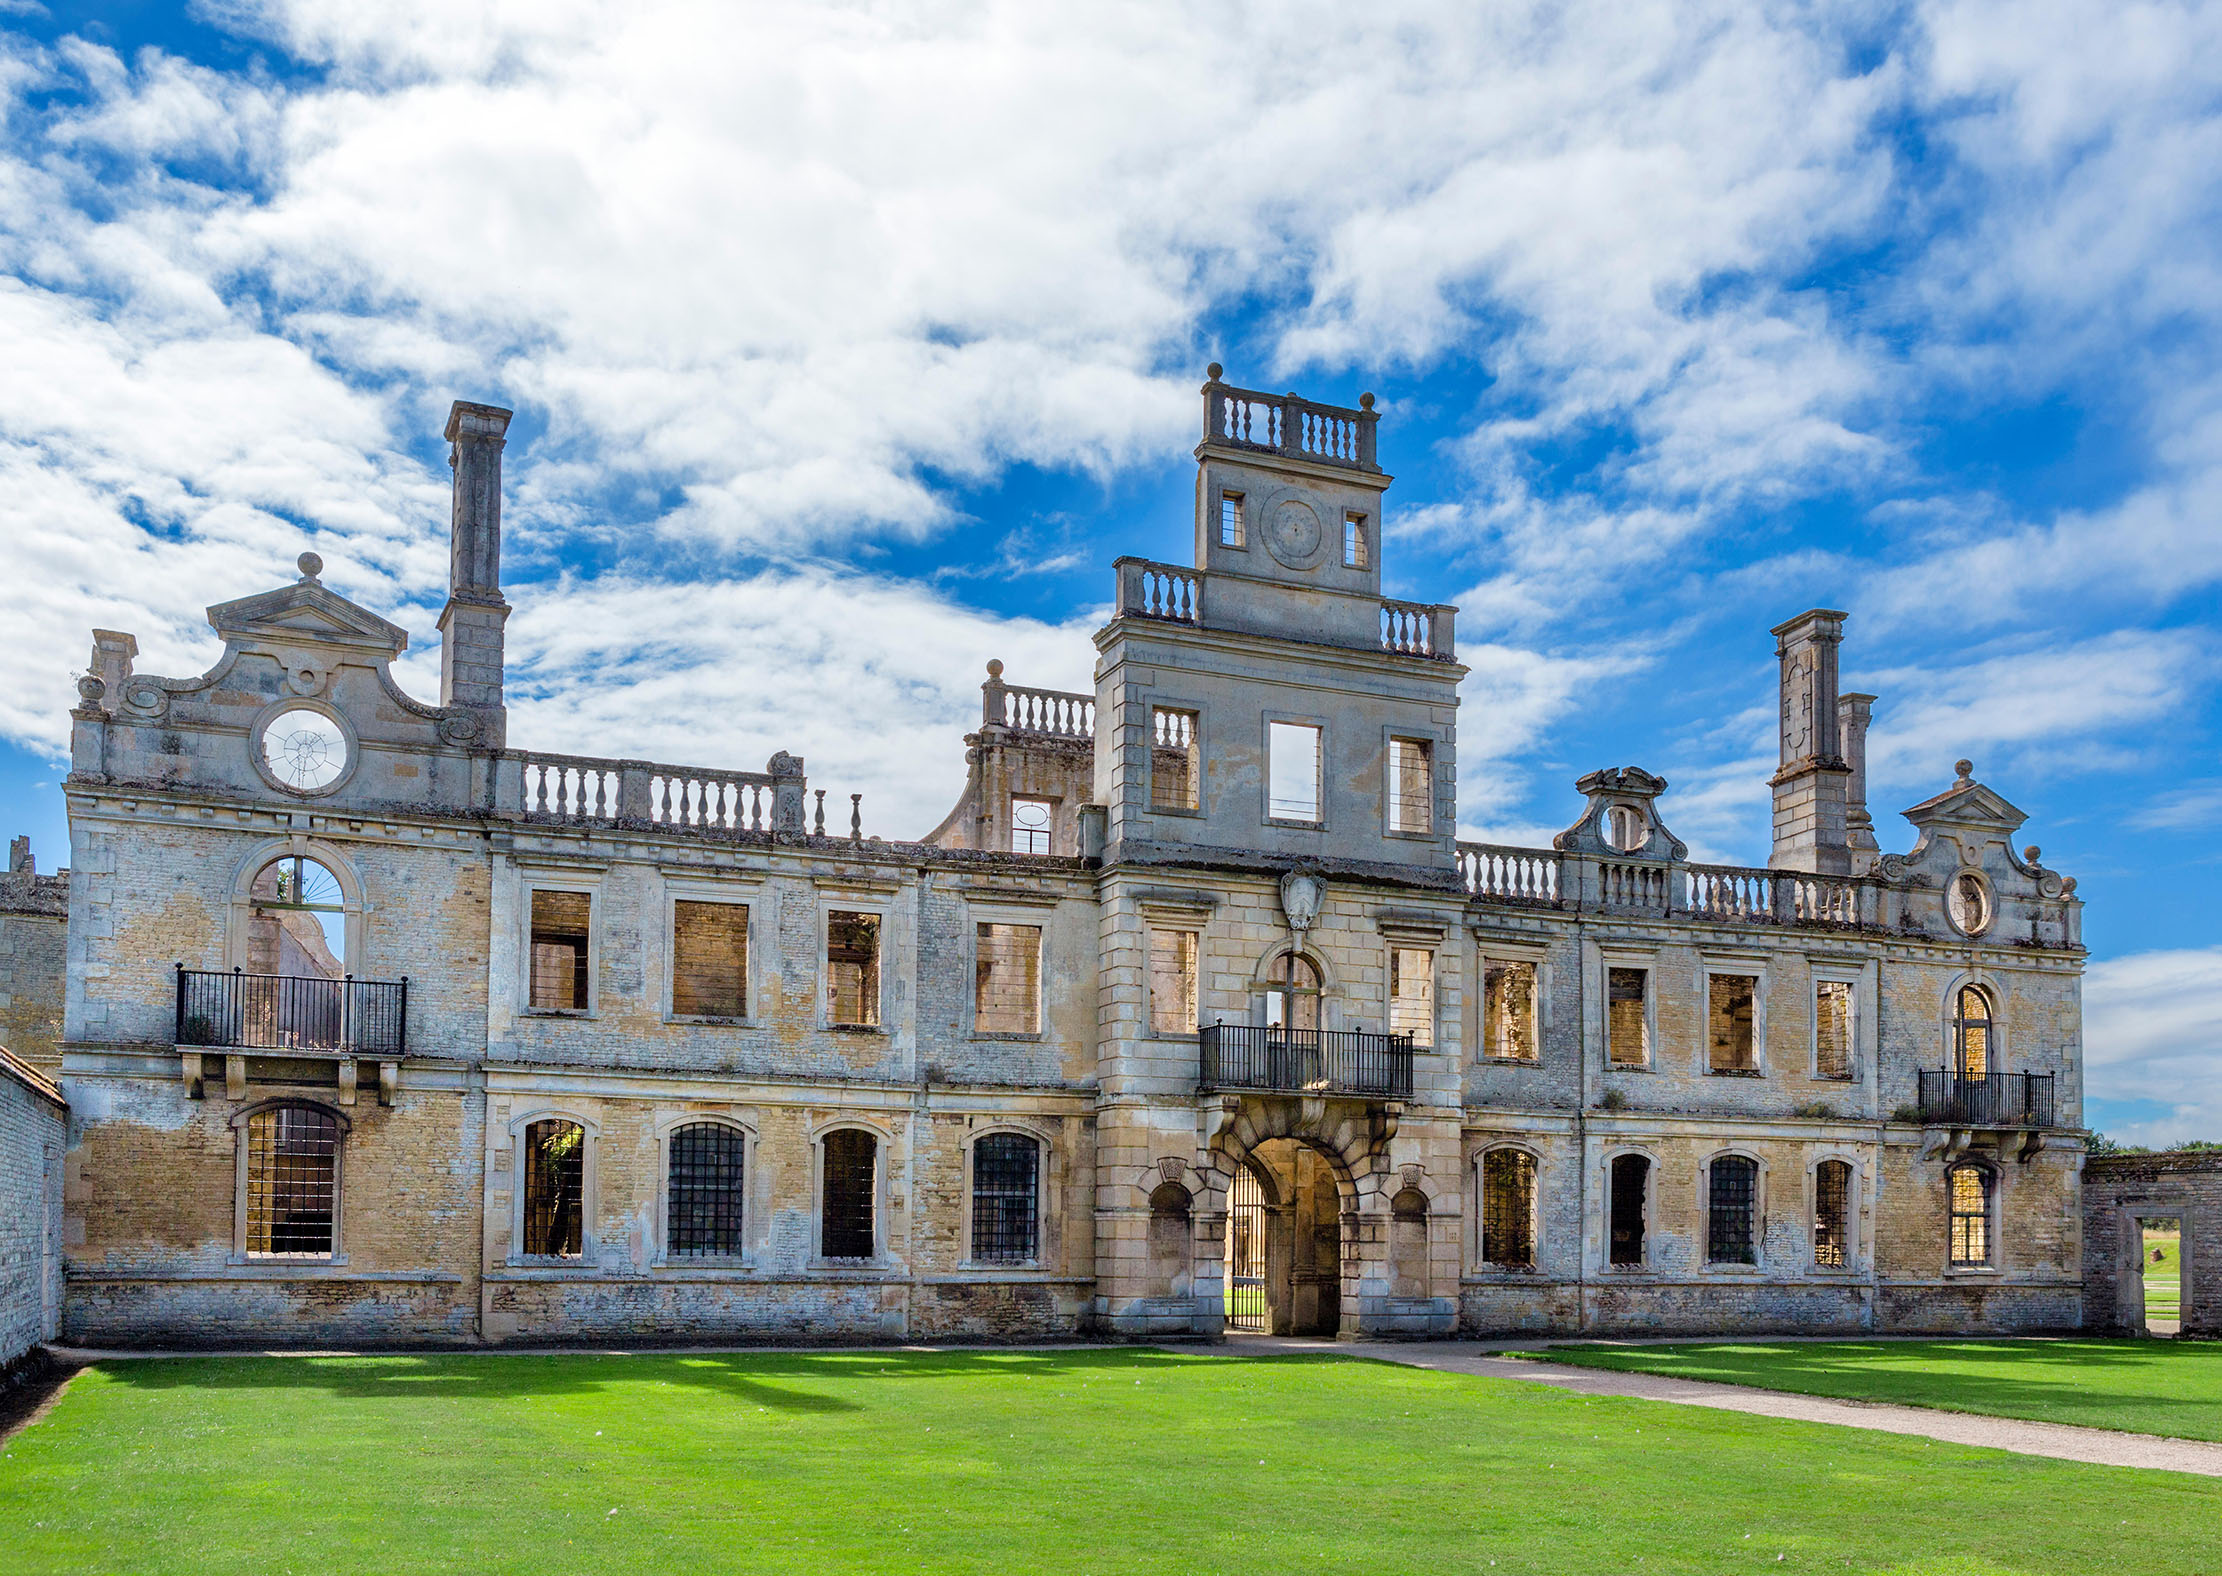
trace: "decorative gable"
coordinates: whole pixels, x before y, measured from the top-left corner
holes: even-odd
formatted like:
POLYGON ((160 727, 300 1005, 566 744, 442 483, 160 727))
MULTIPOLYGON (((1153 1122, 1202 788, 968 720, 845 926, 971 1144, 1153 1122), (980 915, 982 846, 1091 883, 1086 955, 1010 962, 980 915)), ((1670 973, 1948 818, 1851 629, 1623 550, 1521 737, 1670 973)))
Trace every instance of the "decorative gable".
POLYGON ((300 555, 301 579, 291 586, 212 606, 206 610, 210 625, 232 645, 297 645, 304 642, 349 647, 380 660, 390 660, 407 648, 408 636, 403 629, 324 587, 318 579, 322 560, 312 553, 300 555))
POLYGON ((2027 821, 2027 815, 1991 789, 1971 779, 1972 763, 1964 758, 1956 763, 1956 780, 1950 788, 1902 812, 1909 822, 1926 832, 1931 826, 1966 826, 1986 829, 2009 835, 2027 821))

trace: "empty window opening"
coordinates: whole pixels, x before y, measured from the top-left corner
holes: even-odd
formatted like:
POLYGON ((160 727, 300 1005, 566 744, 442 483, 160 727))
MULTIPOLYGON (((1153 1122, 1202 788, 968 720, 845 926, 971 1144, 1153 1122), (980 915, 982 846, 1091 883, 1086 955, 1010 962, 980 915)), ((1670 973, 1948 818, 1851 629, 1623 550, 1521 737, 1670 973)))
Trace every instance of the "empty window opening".
POLYGON ((1649 834, 1642 812, 1632 806, 1615 804, 1606 811, 1605 828, 1607 841, 1618 851, 1632 853, 1640 851, 1647 843, 1649 834))
POLYGON ((1853 1026, 1853 988, 1849 982, 1820 980, 1815 986, 1815 1073, 1818 1078, 1847 1079, 1851 1077, 1853 1026))
POLYGON ((1990 1265, 1992 1253, 1990 1211, 1991 1174, 1981 1167, 1965 1165, 1952 1168, 1947 1176, 1949 1207, 1950 1257, 1953 1267, 1982 1267, 1990 1265))
POLYGON ((1487 1263, 1503 1267, 1532 1268, 1535 1262, 1535 1239, 1536 1165, 1532 1156, 1523 1151, 1503 1148, 1487 1151, 1482 1160, 1482 1258, 1487 1263))
POLYGON ((979 1033, 1038 1034, 1039 1030, 1040 968, 1042 929, 1038 926, 980 922, 976 928, 975 1026, 979 1033))
POLYGON ((578 1124, 556 1118, 530 1123, 525 1132, 524 1255, 536 1257, 578 1257, 582 1252, 585 1130, 578 1124))
POLYGON ((748 940, 749 908, 741 904, 681 900, 673 904, 673 939, 672 1014, 682 1017, 740 1018, 747 1015, 748 940))
POLYGON ((1852 1167, 1847 1161, 1825 1159, 1815 1170, 1814 1261, 1817 1267, 1842 1268, 1849 1262, 1848 1236, 1852 1167))
POLYGON ((1192 710, 1158 707, 1152 709, 1152 748, 1151 803, 1153 809, 1180 812, 1196 811, 1200 805, 1200 754, 1198 746, 1198 713, 1192 710))
POLYGON ((1389 1030, 1393 1034, 1410 1035, 1416 1047, 1424 1049, 1432 1046, 1435 1011, 1434 979, 1433 975, 1434 953, 1425 949, 1394 947, 1390 950, 1389 1030))
POLYGON ((1021 1265, 1039 1257, 1039 1206, 1040 1146, 1035 1140, 1018 1134, 998 1133, 982 1136, 973 1146, 972 1252, 976 1262, 1021 1265))
POLYGON ((670 1135, 667 1198, 667 1255, 677 1257, 740 1257, 744 1254, 745 1134, 724 1124, 703 1122, 680 1126, 670 1135))
POLYGON ((531 892, 530 981, 530 1007, 545 1011, 584 1011, 589 1005, 589 947, 591 900, 589 893, 544 889, 531 892))
POLYGON ((1537 969, 1533 962, 1503 962, 1484 965, 1482 1055, 1494 1059, 1532 1061, 1538 1057, 1535 1021, 1537 998, 1537 969))
POLYGON ((1647 1009, 1648 971, 1644 969, 1615 967, 1608 970, 1608 1025, 1609 1059, 1616 1066, 1645 1066, 1649 1060, 1647 1009))
POLYGON ((1709 1167, 1707 1257, 1710 1264, 1756 1264, 1755 1221, 1757 1162, 1747 1157, 1730 1155, 1716 1158, 1709 1167))
POLYGON ((1957 993, 1953 1025, 1954 1057, 1959 1076, 1969 1078, 1984 1078, 1990 1070, 1993 1019, 1991 1003, 1987 993, 1977 986, 1963 986, 1957 993))
POLYGON ((1432 770, 1432 744, 1426 740, 1397 738, 1391 740, 1389 762, 1390 827, 1393 831, 1407 833, 1428 833, 1432 831, 1435 788, 1432 770))
POLYGON ((1244 503, 1244 495, 1236 492, 1224 492, 1220 497, 1219 520, 1220 544, 1225 547, 1240 549, 1246 547, 1246 533, 1244 503))
POLYGON ((821 1224, 821 1253, 829 1259, 871 1259, 876 1252, 875 1213, 877 1142, 871 1135, 850 1128, 828 1134, 821 1145, 823 1168, 821 1224))
POLYGON ((1615 1157, 1609 1169, 1609 1263, 1615 1266, 1638 1267, 1645 1263, 1647 1191, 1651 1164, 1646 1157, 1626 1154, 1615 1157))
POLYGON ((1283 953, 1270 966, 1264 998, 1264 1015, 1267 1026, 1300 1031, 1316 1031, 1319 1027, 1320 976, 1316 966, 1300 954, 1283 953))
POLYGON ((327 867, 312 859, 290 855, 263 867, 251 886, 252 909, 248 928, 246 966, 247 972, 338 980, 346 976, 345 901, 338 879, 327 867))
POLYGON ((1268 728, 1269 817, 1275 820, 1316 823, 1321 819, 1321 728, 1312 725, 1272 722, 1268 728))
POLYGON ((338 1125, 333 1115, 311 1106, 283 1106, 253 1114, 247 1122, 246 1249, 248 1256, 329 1257, 334 1250, 338 1170, 338 1125))
POLYGON ((1197 1032, 1198 1024, 1198 966, 1199 936, 1193 931, 1157 931, 1151 932, 1149 966, 1151 1033, 1162 1036, 1183 1036, 1197 1032))
POLYGON ((1717 974, 1708 977, 1708 1001, 1710 1037, 1710 1070, 1715 1073, 1756 1071, 1754 1036, 1754 1015, 1757 979, 1753 976, 1717 974))
POLYGON ((830 911, 828 917, 827 942, 828 994, 828 1021, 833 1026, 872 1027, 880 1023, 880 954, 881 916, 869 913, 830 911))
POLYGON ((1045 855, 1052 853, 1054 814, 1051 801, 1034 798, 1013 797, 1010 801, 1011 851, 1018 854, 1045 855))
POLYGON ((1367 537, 1367 516, 1352 512, 1345 514, 1343 533, 1343 564, 1347 568, 1364 569, 1369 565, 1369 553, 1367 537))

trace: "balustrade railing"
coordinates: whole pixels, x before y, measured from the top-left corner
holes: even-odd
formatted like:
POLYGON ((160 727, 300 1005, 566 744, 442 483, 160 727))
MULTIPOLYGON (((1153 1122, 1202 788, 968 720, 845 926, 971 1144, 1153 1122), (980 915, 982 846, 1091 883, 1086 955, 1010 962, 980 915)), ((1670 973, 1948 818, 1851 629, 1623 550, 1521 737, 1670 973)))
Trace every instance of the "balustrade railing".
POLYGON ((1354 469, 1377 470, 1375 439, 1378 418, 1371 393, 1362 396, 1358 409, 1319 404, 1292 394, 1281 395, 1232 387, 1219 381, 1220 368, 1214 363, 1205 388, 1206 440, 1354 469))
MULTIPOLYGON (((497 807, 530 820, 590 825, 625 825, 714 834, 824 834, 822 801, 814 828, 805 826, 806 780, 798 757, 774 756, 770 772, 752 772, 678 766, 642 761, 598 759, 539 752, 512 752, 502 767, 497 807)), ((852 794, 848 829, 852 840, 861 840, 860 796, 852 794)))
POLYGON ((321 1052, 397 1059, 406 1054, 408 980, 391 981, 192 970, 178 964, 175 975, 175 1043, 180 1046, 291 1052, 321 1052))
POLYGON ((608 821, 619 819, 622 762, 541 753, 521 754, 524 813, 537 817, 577 821, 608 821))
POLYGON ((1456 852, 1465 889, 1471 894, 1495 902, 1556 906, 1560 896, 1560 856, 1554 851, 1499 845, 1460 843, 1456 852))
POLYGON ((1641 863, 1600 862, 1596 867, 1599 907, 1665 914, 1670 909, 1670 889, 1667 866, 1641 863))
POLYGON ((1721 922, 1855 927, 1868 922, 1862 914, 1862 881, 1759 868, 1679 864, 1657 861, 1579 859, 1554 850, 1460 842, 1456 850, 1464 890, 1480 901, 1683 917, 1721 922))
POLYGON ((1681 867, 1684 911, 1703 917, 1728 921, 1773 920, 1776 916, 1773 899, 1775 875, 1772 871, 1745 867, 1718 867, 1690 865, 1681 867))
POLYGON ((1202 577, 1196 570, 1134 558, 1122 558, 1116 561, 1120 593, 1119 604, 1121 613, 1190 624, 1200 622, 1202 577))
POLYGON ((1922 1122, 1946 1125, 2049 1128, 2056 1125, 2055 1075, 2048 1073, 1999 1073, 1968 1075, 1947 1069, 1918 1072, 1918 1109, 1922 1122))
POLYGON ((1309 1030, 1256 1025, 1211 1025, 1199 1033, 1199 1086, 1203 1091, 1244 1090, 1407 1099, 1412 1095, 1414 1044, 1411 1036, 1353 1031, 1309 1030))
POLYGON ((1096 698, 1090 695, 997 684, 990 688, 987 722, 1019 732, 1066 739, 1093 740, 1096 698))
POLYGON ((1452 656, 1449 622, 1451 609, 1445 607, 1384 600, 1381 607, 1380 624, 1380 642, 1383 650, 1399 654, 1448 659, 1452 656))
POLYGON ((774 779, 764 774, 653 766, 649 770, 649 821, 665 827, 733 831, 767 831, 773 823, 774 779))

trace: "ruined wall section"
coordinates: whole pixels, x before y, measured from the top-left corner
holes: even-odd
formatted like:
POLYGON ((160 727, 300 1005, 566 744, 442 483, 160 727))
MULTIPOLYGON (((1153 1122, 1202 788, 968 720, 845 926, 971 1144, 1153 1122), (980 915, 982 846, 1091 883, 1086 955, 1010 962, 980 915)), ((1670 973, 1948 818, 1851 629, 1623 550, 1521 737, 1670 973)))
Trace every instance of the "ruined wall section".
POLYGON ((0 875, 0 1045, 48 1073, 59 1070, 66 978, 69 871, 40 875, 35 869, 27 838, 16 838, 12 847, 9 869, 0 875))
POLYGON ((2188 1336, 2222 1337, 2222 1153, 2180 1150, 2166 1153, 2093 1155, 2085 1161, 2082 1177, 2084 1220, 2082 1317, 2085 1328, 2097 1333, 2144 1334, 2142 1221, 2175 1218, 2181 1227, 2181 1333, 2188 1336))
POLYGON ((0 1377, 4 1375, 35 1346, 60 1336, 64 1295, 62 1266, 63 1218, 62 1176, 68 1109, 59 1090, 42 1072, 25 1061, 0 1050, 0 1377))

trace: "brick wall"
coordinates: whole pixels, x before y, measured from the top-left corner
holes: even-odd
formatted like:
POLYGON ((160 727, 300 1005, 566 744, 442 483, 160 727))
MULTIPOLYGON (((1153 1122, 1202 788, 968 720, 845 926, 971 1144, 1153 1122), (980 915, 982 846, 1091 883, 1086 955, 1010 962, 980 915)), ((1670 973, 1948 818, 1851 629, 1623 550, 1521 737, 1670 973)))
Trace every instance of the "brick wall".
POLYGON ((66 1134, 67 1109, 58 1091, 36 1068, 0 1050, 0 1374, 33 1347, 60 1334, 63 1298, 62 1261, 62 1157, 66 1134))
POLYGON ((2222 1153, 2192 1152, 2091 1157, 2084 1166, 2083 1319, 2088 1329, 2115 1333, 2142 1334, 2142 1220, 2177 1218, 2182 1230, 2182 1334, 2222 1336, 2222 1153))

